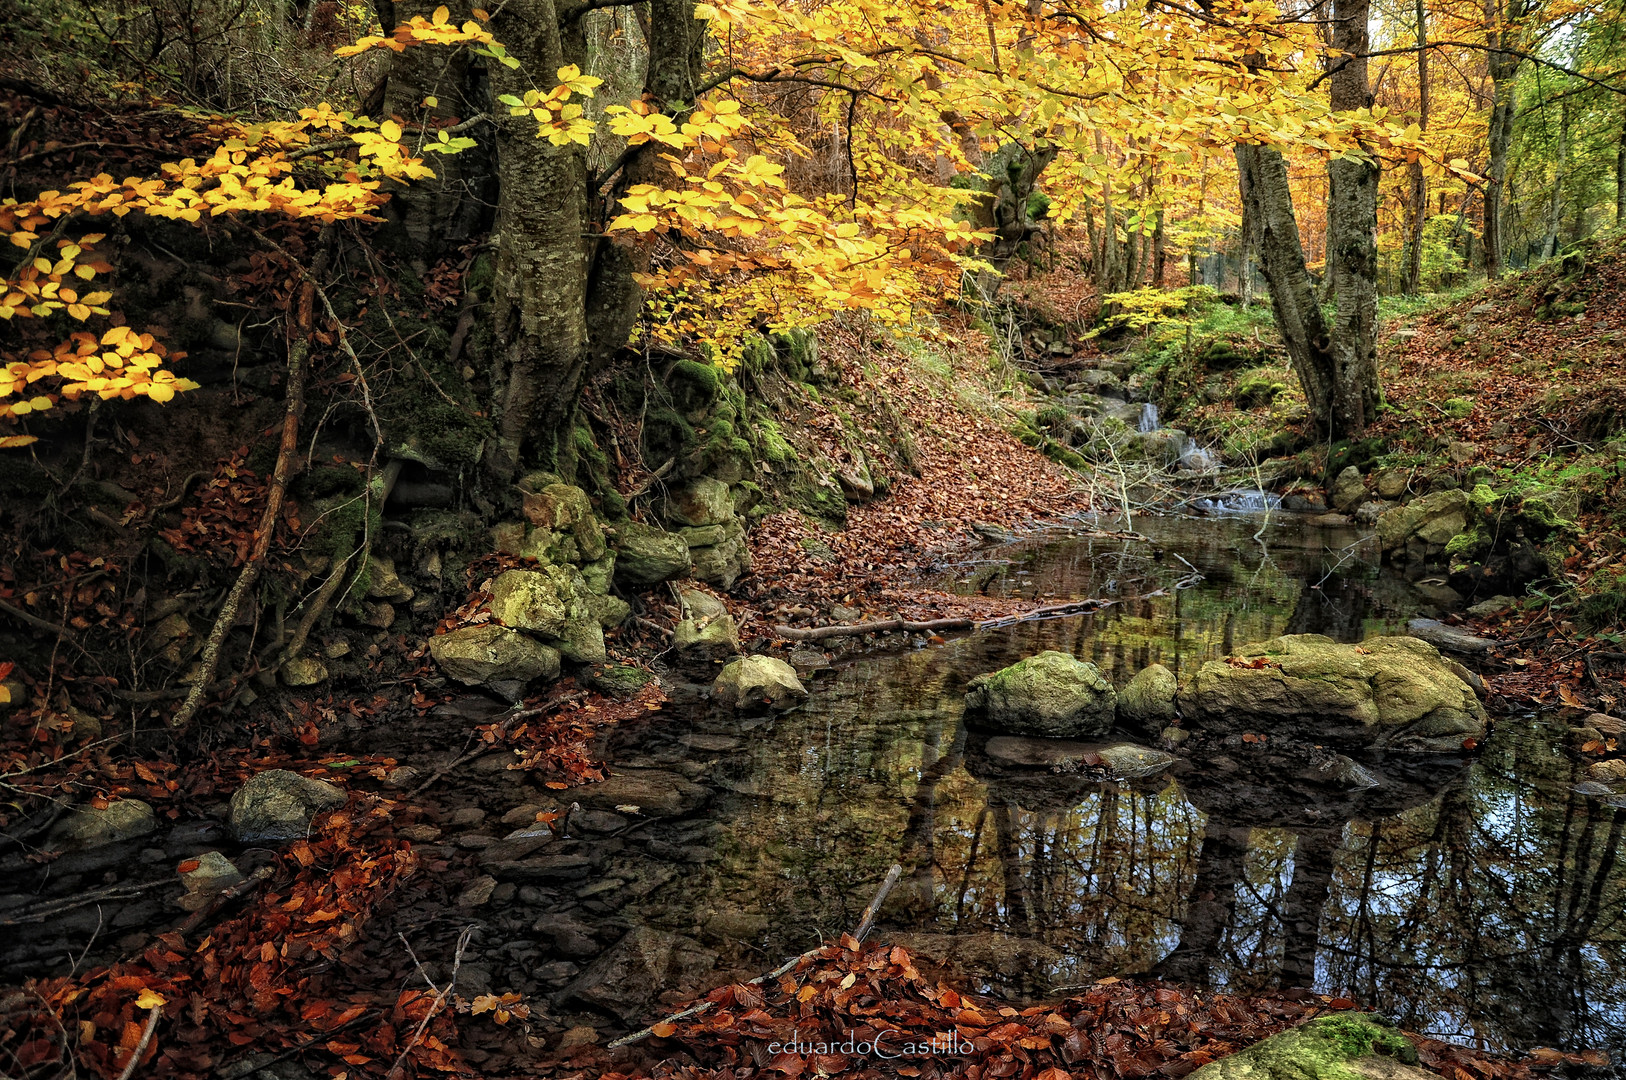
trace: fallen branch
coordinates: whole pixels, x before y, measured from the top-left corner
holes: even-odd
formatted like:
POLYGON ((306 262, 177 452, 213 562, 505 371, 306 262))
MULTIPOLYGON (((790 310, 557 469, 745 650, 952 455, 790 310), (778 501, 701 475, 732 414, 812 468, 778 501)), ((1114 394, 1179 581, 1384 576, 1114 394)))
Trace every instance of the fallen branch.
MULTIPOLYGON (((894 863, 877 892, 864 910, 856 929, 851 936, 855 944, 860 944, 869 931, 881 906, 901 876, 902 866, 894 863)), ((655 1028, 697 1015, 709 1009, 714 1003, 708 1000, 670 1015, 641 1030, 611 1042, 606 1048, 612 1050, 640 1041, 654 1033, 655 1028)), ((744 985, 760 985, 790 972, 804 961, 815 957, 828 946, 822 944, 787 961, 774 970, 752 979, 744 985)))
POLYGON ((948 618, 924 621, 895 619, 807 628, 780 626, 774 628, 775 636, 785 640, 813 641, 845 636, 889 632, 927 633, 943 631, 985 629, 1012 625, 1019 622, 1089 613, 1111 605, 1117 601, 1089 599, 1037 608, 1021 614, 995 619, 948 618))
POLYGON ((37 617, 15 606, 0 598, 0 610, 27 625, 60 638, 69 635, 70 631, 65 627, 37 617))
POLYGON ((437 988, 417 960, 405 938, 401 936, 420 973, 433 990, 437 991, 433 1002, 394 1064, 386 1075, 386 1080, 392 1080, 402 1074, 404 1064, 412 1051, 418 1045, 430 1023, 441 1010, 455 987, 464 954, 475 927, 469 926, 463 930, 457 942, 452 971, 444 988, 437 988))

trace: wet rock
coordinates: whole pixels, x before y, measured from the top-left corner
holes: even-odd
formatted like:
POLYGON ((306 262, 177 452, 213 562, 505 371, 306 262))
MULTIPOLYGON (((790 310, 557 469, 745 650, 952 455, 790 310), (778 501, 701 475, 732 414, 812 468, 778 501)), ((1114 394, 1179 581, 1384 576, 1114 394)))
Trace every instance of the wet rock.
POLYGON ((596 939, 593 928, 568 914, 551 912, 534 921, 531 931, 551 940, 555 951, 571 959, 587 959, 598 955, 602 950, 596 939))
POLYGON ((508 628, 488 624, 462 628, 430 639, 428 645, 432 657, 447 676, 467 685, 513 683, 523 685, 539 678, 554 679, 560 672, 560 656, 557 651, 508 628))
POLYGON ((479 857, 480 864, 485 867, 501 863, 510 863, 527 858, 555 841, 555 836, 545 824, 513 831, 501 839, 484 847, 479 857))
POLYGON ((1325 513, 1328 508, 1324 499, 1318 495, 1291 494, 1283 496, 1281 506, 1283 510, 1300 513, 1325 513))
POLYGON ((591 857, 581 853, 564 854, 536 856, 518 860, 482 862, 482 866, 499 880, 526 883, 578 880, 587 876, 591 867, 591 857))
POLYGON ((460 893, 455 902, 457 907, 467 909, 477 908, 489 903, 498 884, 495 876, 483 875, 469 882, 460 893))
POLYGON ((1588 769, 1588 777, 1593 780, 1607 782, 1626 780, 1626 759, 1611 759, 1592 763, 1588 769))
POLYGON ((191 912, 199 911, 210 904, 222 891, 242 882, 246 878, 235 865, 218 851, 206 851, 197 856, 197 867, 179 874, 187 891, 177 902, 183 910, 191 912))
POLYGON ((1481 637, 1462 629, 1429 619, 1411 619, 1406 627, 1410 634, 1442 650, 1468 656, 1482 656, 1501 643, 1496 640, 1481 637))
POLYGON ((1586 726, 1593 728, 1602 734, 1618 736, 1626 733, 1626 720, 1608 714, 1598 713, 1592 713, 1581 722, 1586 726))
POLYGON ((1488 718, 1474 691, 1431 644, 1409 637, 1378 637, 1356 645, 1341 644, 1321 635, 1292 635, 1245 647, 1234 657, 1205 663, 1179 697, 1181 714, 1197 727, 1223 734, 1280 731, 1317 739, 1345 739, 1402 750, 1455 751, 1465 738, 1483 736, 1488 718))
POLYGON ((415 595, 414 590, 402 582, 392 559, 381 556, 369 556, 369 583, 367 591, 367 598, 392 603, 409 603, 415 595))
POLYGON ((1179 760, 1171 754, 1158 750, 1127 743, 1118 743, 1101 747, 1097 752, 1102 767, 1112 778, 1126 780, 1139 779, 1155 775, 1174 765, 1179 760))
POLYGON ((641 926, 632 929, 618 943, 586 969, 560 996, 562 1001, 578 1001, 613 1013, 629 1024, 639 1023, 656 1003, 660 993, 694 983, 715 967, 717 956, 691 939, 641 926))
POLYGON ((1065 739, 1018 736, 997 736, 988 740, 984 750, 990 760, 1007 767, 1030 768, 1046 768, 1059 771, 1090 770, 1118 779, 1135 779, 1156 774, 1173 765, 1178 759, 1165 752, 1126 743, 1104 744, 1065 739))
POLYGON ((704 933, 709 939, 752 942, 759 938, 770 927, 771 921, 766 915, 735 908, 717 911, 704 922, 704 933))
POLYGON ((279 674, 284 685, 293 688, 297 688, 317 685, 327 680, 330 674, 324 664, 318 658, 307 656, 299 656, 284 663, 279 674))
POLYGON ((675 525, 701 527, 728 523, 736 518, 728 485, 709 477, 701 477, 668 496, 663 507, 666 518, 675 525))
POLYGON ((726 665, 715 679, 713 686, 714 699, 739 709, 765 704, 774 709, 788 708, 809 696, 790 665, 773 657, 757 655, 743 657, 726 665))
POLYGON ((1429 546, 1443 547, 1448 541, 1466 528, 1470 496, 1458 488, 1432 493, 1385 512, 1379 517, 1376 527, 1381 548, 1387 552, 1401 548, 1414 538, 1429 546))
POLYGON ((1371 500, 1360 503, 1355 509, 1351 515, 1356 524, 1369 527, 1374 525, 1385 509, 1385 505, 1382 501, 1371 500))
POLYGON ((1335 509, 1348 513, 1368 498, 1367 491, 1359 469, 1354 466, 1348 466, 1338 474, 1329 492, 1330 502, 1335 509))
POLYGON ((656 678, 653 674, 635 666, 622 664, 605 664, 593 668, 583 677, 583 681, 592 689, 609 696, 621 699, 631 698, 656 678))
POLYGON ((724 752, 740 749, 741 740, 732 736, 699 732, 691 732, 680 736, 680 742, 693 748, 708 752, 724 752))
POLYGON ((1314 767, 1312 771, 1313 778, 1319 782, 1347 790, 1362 790, 1379 786, 1383 783, 1378 776, 1354 760, 1344 755, 1335 755, 1314 767))
POLYGON ((815 649, 799 648, 791 652, 787 658, 789 663, 796 669, 800 671, 816 671, 830 666, 830 661, 824 653, 815 649))
POLYGON ((1162 664, 1152 664, 1138 672, 1117 695, 1117 713, 1122 720, 1155 735, 1178 719, 1176 704, 1177 680, 1173 673, 1162 664))
POLYGON ((126 799, 114 801, 104 808, 81 807, 69 812, 50 831, 46 846, 58 850, 85 850, 125 841, 152 833, 158 827, 151 805, 139 800, 126 799))
POLYGON ((703 660, 714 660, 737 655, 741 649, 737 625, 732 617, 726 613, 715 617, 682 619, 673 629, 672 648, 686 657, 703 660))
POLYGON ((563 632, 569 617, 573 591, 568 577, 560 568, 550 566, 543 570, 508 570, 493 581, 490 607, 493 618, 507 627, 555 636, 563 632))
POLYGON ((709 789, 692 782, 673 772, 649 769, 621 769, 600 783, 584 786, 572 792, 583 807, 628 813, 639 812, 649 816, 676 816, 697 809, 710 795, 709 789), (621 809, 635 806, 636 812, 621 809))
POLYGON ((1001 732, 1064 738, 1088 738, 1102 735, 1111 728, 1115 715, 1116 695, 1112 687, 1093 664, 1054 650, 1039 653, 1001 670, 972 680, 965 697, 967 708, 977 710, 987 726, 1001 732))
POLYGON ((619 526, 616 566, 617 579, 633 585, 647 585, 688 575, 692 564, 689 547, 681 536, 635 522, 629 522, 619 526))
POLYGON ((1190 1080, 1329 1080, 1336 1077, 1370 1080, 1435 1080, 1434 1074, 1417 1066, 1417 1050, 1399 1030, 1368 1014, 1344 1012, 1318 1017, 1209 1064, 1192 1073, 1190 1080))
POLYGON ((630 823, 628 818, 613 812, 594 809, 573 809, 569 815, 567 826, 573 836, 579 833, 607 834, 618 832, 630 823))
POLYGON ((277 843, 301 839, 307 835, 312 821, 317 814, 341 808, 348 801, 344 790, 326 782, 306 777, 288 770, 267 770, 254 775, 231 797, 229 822, 231 830, 239 842, 252 844, 277 843))
POLYGON ((1515 598, 1504 595, 1497 595, 1481 601, 1467 608, 1467 614, 1476 618, 1489 618, 1499 614, 1514 606, 1518 602, 1515 598))

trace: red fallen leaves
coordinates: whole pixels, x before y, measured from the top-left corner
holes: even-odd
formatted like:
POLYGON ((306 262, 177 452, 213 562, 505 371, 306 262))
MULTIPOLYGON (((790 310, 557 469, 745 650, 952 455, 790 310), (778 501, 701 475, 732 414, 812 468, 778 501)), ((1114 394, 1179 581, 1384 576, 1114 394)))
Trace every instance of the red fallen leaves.
MULTIPOLYGON (((1356 1006, 1350 999, 1274 993, 1248 996, 1194 992, 1170 985, 1106 980, 1062 1002, 1019 1009, 966 995, 925 975, 903 947, 875 946, 861 952, 830 946, 772 987, 724 986, 706 996, 713 1008, 689 1021, 657 1025, 654 1044, 641 1051, 642 1064, 603 1073, 603 1080, 744 1080, 755 1077, 841 1076, 854 1080, 901 1075, 931 1080, 949 1076, 994 1080, 1138 1080, 1151 1077, 1183 1078, 1205 1064, 1322 1013, 1356 1006)), ((1456 1080, 1529 1080, 1532 1063, 1515 1063, 1415 1036, 1424 1065, 1456 1080)))

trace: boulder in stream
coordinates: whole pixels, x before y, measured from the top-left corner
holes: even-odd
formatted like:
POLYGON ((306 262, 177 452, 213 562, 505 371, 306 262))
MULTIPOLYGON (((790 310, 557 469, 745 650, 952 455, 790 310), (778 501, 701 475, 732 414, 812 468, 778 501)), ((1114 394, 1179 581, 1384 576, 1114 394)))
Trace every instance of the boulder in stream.
POLYGON ((1405 547, 1410 541, 1417 540, 1427 549, 1441 548, 1466 528, 1470 496, 1459 489, 1449 489, 1432 493, 1382 513, 1375 524, 1382 551, 1388 552, 1405 547))
POLYGON ((713 686, 714 698, 740 709, 763 704, 774 709, 788 708, 807 698, 807 692, 798 679, 794 668, 784 661, 770 656, 755 655, 742 657, 726 665, 718 675, 713 686))
POLYGON ((1182 715, 1200 729, 1223 734, 1278 733, 1317 741, 1343 741, 1398 750, 1445 752, 1460 750, 1464 739, 1483 737, 1488 718, 1472 686, 1459 675, 1460 665, 1441 656, 1432 645, 1411 637, 1377 637, 1357 645, 1340 643, 1320 635, 1289 635, 1243 648, 1235 656, 1205 663, 1179 697, 1182 715))
POLYGON ((1175 674, 1163 665, 1154 663, 1139 671, 1117 695, 1117 711, 1120 719, 1153 735, 1159 734, 1178 719, 1176 703, 1178 687, 1175 674))
POLYGON ((964 698, 968 709, 978 711, 984 727, 1006 733, 1062 738, 1097 738, 1111 729, 1115 717, 1117 693, 1094 665, 1058 651, 1049 650, 972 681, 964 698))
POLYGON ((248 844, 277 843, 301 839, 307 836, 312 821, 317 814, 341 808, 347 800, 344 790, 327 782, 305 777, 289 770, 273 769, 255 774, 232 796, 230 807, 230 825, 232 833, 240 842, 248 844))
POLYGON ((1337 1013, 1316 1018, 1207 1065, 1191 1074, 1190 1080, 1388 1080, 1435 1080, 1434 1074, 1417 1066, 1418 1052, 1404 1034, 1371 1014, 1337 1013))

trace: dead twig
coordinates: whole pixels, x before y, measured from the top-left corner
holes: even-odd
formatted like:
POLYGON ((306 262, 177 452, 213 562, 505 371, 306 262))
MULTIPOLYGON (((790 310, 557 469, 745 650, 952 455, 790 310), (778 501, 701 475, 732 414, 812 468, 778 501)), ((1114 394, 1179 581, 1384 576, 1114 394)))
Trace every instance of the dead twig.
MULTIPOLYGON (((901 864, 893 864, 877 892, 863 911, 859 923, 851 936, 855 943, 861 943, 869 931, 881 906, 901 876, 902 868, 901 864)), ((611 1042, 606 1048, 612 1050, 640 1041, 654 1033, 655 1028, 697 1015, 709 1009, 714 1003, 707 1000, 673 1014, 641 1030, 611 1042)), ((788 973, 804 961, 814 957, 826 947, 822 944, 787 961, 774 970, 750 980, 746 985, 760 985, 788 973)))
POLYGON ((162 1006, 158 1005, 151 1008, 143 1033, 130 1058, 117 1080, 129 1080, 150 1044, 159 1019, 162 1013, 162 1006))
MULTIPOLYGON (((439 989, 429 1009, 386 1076, 386 1080, 392 1080, 402 1074, 405 1061, 421 1040, 430 1023, 444 1006, 456 983, 464 953, 475 928, 470 926, 464 929, 458 938, 452 970, 445 986, 439 989)), ((435 990, 435 985, 413 955, 413 959, 425 981, 435 990)), ((411 947, 407 944, 408 952, 412 955, 411 947)))

